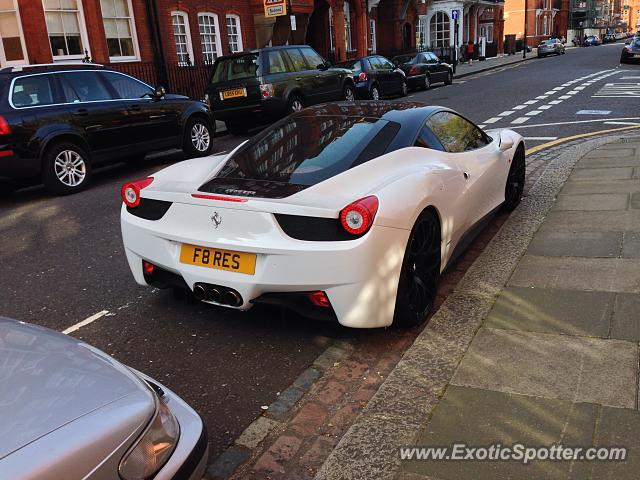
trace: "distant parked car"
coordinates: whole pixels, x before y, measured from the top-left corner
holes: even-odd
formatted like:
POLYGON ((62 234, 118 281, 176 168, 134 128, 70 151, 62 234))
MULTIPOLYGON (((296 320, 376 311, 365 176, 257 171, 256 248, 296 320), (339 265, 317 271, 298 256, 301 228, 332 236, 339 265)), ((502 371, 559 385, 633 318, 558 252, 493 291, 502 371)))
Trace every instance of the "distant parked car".
POLYGON ((596 46, 601 45, 601 41, 597 35, 590 35, 592 36, 588 36, 584 42, 584 46, 596 46))
POLYGON ((634 62, 636 63, 640 62, 640 37, 636 37, 631 40, 625 44, 621 53, 620 63, 630 63, 634 62))
POLYGON ((615 34, 610 33, 603 35, 602 43, 615 43, 617 40, 617 38, 615 34))
POLYGON ((173 479, 200 480, 203 476, 208 454, 208 441, 205 427, 199 415, 175 394, 154 380, 120 363, 107 354, 85 343, 52 330, 0 317, 0 404, 0 478, 13 480, 24 479, 52 480, 71 479, 99 480, 104 479, 137 480, 142 479, 167 480, 173 479))
POLYGON ((565 47, 559 39, 550 39, 540 43, 537 48, 537 53, 538 59, 552 54, 558 55, 565 54, 565 47))
POLYGON ((351 72, 355 84, 356 98, 378 100, 383 97, 398 95, 406 97, 408 89, 406 76, 404 72, 393 64, 389 59, 379 55, 372 55, 339 63, 336 66, 347 69, 351 72))
POLYGON ((91 177, 92 167, 100 163, 106 163, 141 157, 147 152, 182 148, 189 157, 210 155, 215 127, 209 108, 203 102, 191 100, 184 96, 167 94, 162 87, 154 88, 133 77, 92 64, 53 64, 3 68, 0 72, 0 111, 0 179, 16 185, 41 181, 49 192, 57 194, 74 193, 86 187, 91 177))
POLYGON ((417 54, 396 56, 392 60, 406 75, 408 87, 412 89, 422 88, 427 90, 434 83, 442 82, 446 85, 452 84, 453 80, 453 69, 451 65, 441 61, 433 52, 422 52, 417 54))
POLYGON ((309 105, 338 100, 354 100, 354 84, 350 71, 340 68, 332 68, 311 46, 301 45, 293 45, 258 49, 220 57, 215 62, 211 78, 207 88, 206 97, 214 113, 216 119, 224 121, 228 130, 235 134, 243 133, 253 126, 266 123, 300 110, 309 105))

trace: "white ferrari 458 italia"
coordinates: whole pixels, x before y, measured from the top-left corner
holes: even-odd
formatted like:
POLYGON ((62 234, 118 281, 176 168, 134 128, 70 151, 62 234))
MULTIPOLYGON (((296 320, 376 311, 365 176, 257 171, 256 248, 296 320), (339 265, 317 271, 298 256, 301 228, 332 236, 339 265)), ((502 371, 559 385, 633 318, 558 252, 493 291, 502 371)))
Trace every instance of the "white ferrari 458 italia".
POLYGON ((252 137, 228 154, 187 160, 164 169, 147 178, 125 184, 122 188, 121 226, 126 255, 136 281, 143 286, 189 289, 201 301, 244 311, 259 303, 286 307, 310 318, 334 320, 347 327, 372 328, 393 324, 414 325, 423 322, 434 303, 440 273, 453 261, 497 209, 513 210, 521 200, 525 179, 525 145, 521 136, 510 130, 483 131, 465 117, 447 108, 411 103, 358 102, 319 105, 291 115, 252 137))

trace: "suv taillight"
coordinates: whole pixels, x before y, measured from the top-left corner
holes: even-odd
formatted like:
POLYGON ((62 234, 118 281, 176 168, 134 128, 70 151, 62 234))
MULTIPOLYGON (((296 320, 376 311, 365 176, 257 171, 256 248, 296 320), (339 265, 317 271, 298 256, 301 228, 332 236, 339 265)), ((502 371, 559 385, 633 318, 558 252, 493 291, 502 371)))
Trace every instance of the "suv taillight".
POLYGON ((11 132, 10 126, 4 117, 0 115, 0 135, 9 135, 11 132))
POLYGON ((260 89, 262 98, 267 98, 274 97, 275 93, 274 90, 274 86, 271 84, 260 84, 260 89))
POLYGON ((408 74, 410 75, 414 75, 418 74, 418 67, 414 65, 412 66, 411 66, 409 71, 408 74))

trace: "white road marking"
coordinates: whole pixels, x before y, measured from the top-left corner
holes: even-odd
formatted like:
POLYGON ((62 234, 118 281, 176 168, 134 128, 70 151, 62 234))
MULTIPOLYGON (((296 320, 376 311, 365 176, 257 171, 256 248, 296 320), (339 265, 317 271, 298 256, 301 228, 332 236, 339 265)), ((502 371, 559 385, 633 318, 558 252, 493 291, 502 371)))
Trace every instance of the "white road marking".
POLYGON ((487 126, 483 124, 479 124, 478 126, 479 128, 483 129, 487 126))
POLYGON ((576 112, 576 115, 608 115, 612 112, 611 111, 605 110, 581 110, 576 112))
MULTIPOLYGON (((602 123, 610 121, 617 121, 636 120, 640 121, 640 117, 625 117, 623 118, 594 119, 588 120, 576 121, 572 121, 571 124, 591 123, 595 123, 600 122, 602 123)), ((567 121, 561 122, 549 123, 529 125, 518 127, 512 127, 515 128, 533 128, 551 126, 563 125, 567 125, 567 121)))
POLYGON ((624 76, 619 79, 621 80, 640 80, 640 76, 624 76))
POLYGON ((567 95, 570 95, 571 96, 576 94, 580 92, 578 91, 573 90, 568 92, 567 91, 567 95))
POLYGON ((539 95, 541 96, 537 96, 536 99, 539 100, 545 99, 548 98, 548 95, 539 95))
POLYGON ((545 110, 552 108, 552 105, 543 105, 536 108, 540 109, 545 110))
POLYGON ((493 117, 484 121, 485 124, 491 124, 496 122, 502 119, 499 117, 493 117))
POLYGON ((534 116, 539 114, 543 112, 540 110, 534 110, 527 113, 525 114, 528 116, 534 116))
POLYGON ((509 111, 504 111, 498 115, 501 117, 508 116, 514 113, 514 111, 512 110, 507 110, 509 111))
POLYGON ((530 100, 523 103, 526 105, 531 105, 539 102, 537 101, 539 100, 530 100))
POLYGON ((556 92, 552 90, 550 91, 545 92, 545 95, 552 95, 556 93, 556 92))
POLYGON ((630 98, 628 97, 636 98, 640 97, 640 83, 606 83, 592 98, 600 97, 611 98, 619 97, 626 98, 630 98))
POLYGON ((519 105, 514 107, 513 106, 513 110, 519 110, 523 109, 527 107, 527 105, 519 105))
POLYGON ((563 100, 553 100, 549 102, 549 104, 556 105, 562 103, 563 100))
POLYGON ((607 121, 603 123, 605 124, 616 125, 640 125, 640 123, 636 122, 632 122, 616 121, 607 121))
POLYGON ((510 123, 514 124, 521 124, 526 122, 531 118, 529 117, 520 117, 516 119, 515 119, 510 123))
POLYGON ((583 86, 578 86, 573 89, 579 91, 584 89, 587 87, 583 86))
POLYGON ((63 334, 67 335, 76 331, 85 326, 90 324, 109 313, 108 310, 103 310, 75 324, 62 331, 63 334))
POLYGON ((555 140, 559 137, 522 137, 526 140, 535 141, 546 141, 555 140))
POLYGON ((567 95, 563 95, 557 98, 565 100, 571 98, 571 96, 567 95))

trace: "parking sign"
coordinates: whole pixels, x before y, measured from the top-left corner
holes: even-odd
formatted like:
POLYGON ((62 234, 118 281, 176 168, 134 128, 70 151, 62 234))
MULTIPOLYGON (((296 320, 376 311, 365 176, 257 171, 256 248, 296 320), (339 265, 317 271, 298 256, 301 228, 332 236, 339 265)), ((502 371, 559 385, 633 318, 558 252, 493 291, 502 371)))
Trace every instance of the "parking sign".
POLYGON ((451 13, 451 17, 453 20, 457 20, 458 18, 458 11, 457 9, 453 9, 451 13))

